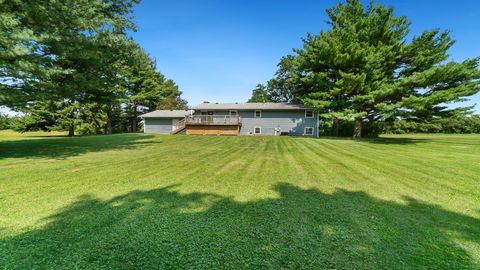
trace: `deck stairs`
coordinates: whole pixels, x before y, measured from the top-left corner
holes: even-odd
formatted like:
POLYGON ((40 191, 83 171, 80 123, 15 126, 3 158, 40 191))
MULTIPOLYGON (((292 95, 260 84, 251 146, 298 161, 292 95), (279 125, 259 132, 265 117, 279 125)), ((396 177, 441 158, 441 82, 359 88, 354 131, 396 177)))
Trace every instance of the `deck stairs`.
POLYGON ((186 134, 186 130, 185 119, 182 119, 175 125, 171 134, 186 134))

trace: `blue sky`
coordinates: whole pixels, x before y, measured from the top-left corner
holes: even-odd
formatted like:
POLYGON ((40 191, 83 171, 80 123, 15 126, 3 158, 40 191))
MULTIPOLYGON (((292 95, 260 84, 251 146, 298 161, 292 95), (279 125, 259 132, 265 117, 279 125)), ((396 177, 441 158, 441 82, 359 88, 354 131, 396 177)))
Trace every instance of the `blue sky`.
MULTIPOLYGON (((292 49, 301 47, 301 39, 308 33, 314 34, 327 29, 325 9, 337 4, 338 0, 235 0, 143 0, 135 9, 134 16, 139 30, 132 34, 135 40, 157 59, 159 72, 176 81, 191 106, 206 100, 213 102, 244 102, 250 97, 251 91, 258 83, 264 83, 272 77, 281 56, 292 53, 292 49)), ((411 36, 419 34, 424 30, 435 28, 452 31, 452 35, 457 41, 450 53, 452 60, 459 61, 480 55, 480 0, 445 1, 423 0, 383 0, 377 2, 395 6, 396 15, 406 15, 412 23, 411 36)), ((480 94, 476 94, 468 104, 477 104, 477 112, 480 112, 480 94)))

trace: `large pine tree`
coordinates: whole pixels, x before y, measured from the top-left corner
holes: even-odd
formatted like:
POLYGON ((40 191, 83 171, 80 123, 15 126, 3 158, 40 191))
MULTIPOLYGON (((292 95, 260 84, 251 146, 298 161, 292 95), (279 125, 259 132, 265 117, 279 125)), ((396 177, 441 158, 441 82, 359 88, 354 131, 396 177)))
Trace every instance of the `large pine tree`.
MULTIPOLYGON (((133 6, 139 0, 94 0, 60 1, 51 0, 39 1, 31 1, 12 0, 0 2, 0 77, 0 105, 5 105, 15 109, 25 107, 30 101, 67 98, 71 100, 73 96, 85 96, 85 92, 91 89, 95 91, 105 90, 110 91, 105 87, 98 87, 105 84, 106 68, 111 67, 113 56, 120 54, 119 50, 126 47, 121 45, 127 37, 126 32, 135 28, 130 15, 133 6)), ((111 75, 117 73, 112 69, 111 75)))
POLYGON ((316 36, 310 35, 306 38, 302 49, 294 50, 298 54, 293 57, 293 65, 289 70, 290 82, 293 86, 293 95, 307 104, 317 106, 324 116, 335 118, 355 119, 354 137, 361 137, 362 122, 367 121, 371 122, 384 118, 429 118, 446 116, 458 113, 458 109, 452 110, 445 104, 461 101, 480 90, 479 84, 480 74, 478 68, 479 58, 471 59, 460 63, 449 61, 448 50, 454 43, 448 32, 442 32, 438 30, 426 31, 409 42, 407 38, 410 24, 406 17, 395 16, 393 8, 375 4, 366 7, 358 0, 347 0, 346 3, 341 2, 335 7, 327 10, 330 27, 329 31, 322 31, 316 36))

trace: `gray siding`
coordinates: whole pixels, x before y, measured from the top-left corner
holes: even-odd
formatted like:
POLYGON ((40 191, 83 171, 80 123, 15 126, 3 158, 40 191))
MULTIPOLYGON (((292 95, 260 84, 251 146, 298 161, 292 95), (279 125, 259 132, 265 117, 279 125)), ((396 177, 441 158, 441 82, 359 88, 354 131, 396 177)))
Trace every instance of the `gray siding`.
POLYGON ((262 113, 261 118, 254 118, 254 111, 239 111, 242 121, 241 134, 253 134, 255 127, 261 127, 261 135, 275 135, 275 128, 279 128, 281 132, 287 132, 291 135, 298 136, 304 136, 304 127, 312 127, 314 132, 312 136, 317 136, 317 123, 318 115, 315 113, 313 118, 305 118, 305 110, 293 111, 292 110, 286 111, 272 111, 264 110, 262 113))
POLYGON ((144 133, 154 133, 169 134, 172 130, 172 118, 145 118, 144 121, 144 133))
MULTIPOLYGON (((305 127, 312 127, 314 132, 312 136, 317 136, 318 131, 317 127, 318 115, 316 112, 313 118, 305 118, 305 110, 262 110, 261 118, 254 118, 254 110, 239 110, 238 113, 241 118, 242 124, 240 131, 240 134, 253 134, 255 127, 261 127, 261 135, 275 135, 275 129, 279 128, 281 132, 287 132, 291 135, 298 136, 303 136, 305 127)), ((213 111, 214 115, 229 115, 229 111, 213 111)), ((200 110, 196 110, 195 115, 199 115, 201 114, 200 110)))

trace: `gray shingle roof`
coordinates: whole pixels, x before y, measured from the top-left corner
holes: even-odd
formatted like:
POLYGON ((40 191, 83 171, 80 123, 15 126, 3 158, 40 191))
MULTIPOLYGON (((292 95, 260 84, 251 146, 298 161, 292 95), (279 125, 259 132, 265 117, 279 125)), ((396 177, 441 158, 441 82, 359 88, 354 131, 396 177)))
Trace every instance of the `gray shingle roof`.
POLYGON ((192 108, 195 110, 293 110, 312 109, 316 109, 313 107, 311 107, 300 104, 282 103, 202 103, 192 108))
POLYGON ((144 118, 182 118, 186 116, 188 114, 190 114, 190 112, 185 110, 158 110, 144 114, 139 117, 144 118))

